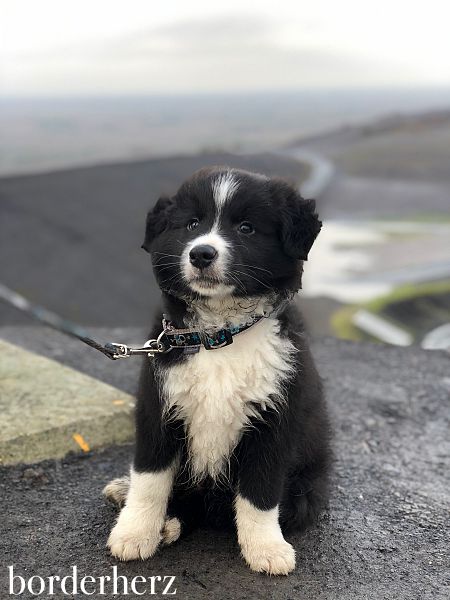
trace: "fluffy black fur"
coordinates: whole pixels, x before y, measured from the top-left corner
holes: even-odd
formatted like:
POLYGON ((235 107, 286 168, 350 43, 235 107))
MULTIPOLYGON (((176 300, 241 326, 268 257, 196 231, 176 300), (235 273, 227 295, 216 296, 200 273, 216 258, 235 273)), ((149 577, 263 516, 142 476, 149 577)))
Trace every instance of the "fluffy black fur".
MULTIPOLYGON (((180 518, 184 533, 204 521, 217 526, 227 526, 233 523, 232 504, 236 489, 259 509, 269 509, 280 503, 280 520, 283 530, 303 528, 316 518, 326 498, 328 469, 330 462, 330 433, 321 383, 305 339, 301 316, 294 302, 283 302, 300 287, 303 263, 321 227, 313 200, 303 200, 294 188, 283 181, 235 170, 240 184, 232 201, 224 209, 221 228, 232 249, 231 274, 235 265, 241 265, 238 284, 234 293, 236 297, 274 295, 281 307, 278 313, 282 336, 289 338, 298 350, 295 377, 291 378, 285 391, 286 401, 278 411, 266 411, 263 420, 256 420, 244 432, 230 459, 230 475, 228 483, 217 483, 207 478, 193 486, 185 469, 180 470, 169 505, 169 514, 180 518), (249 221, 255 229, 251 235, 243 235, 236 226, 249 221)), ((190 240, 210 230, 214 220, 210 185, 220 169, 201 170, 183 184, 174 198, 161 198, 147 216, 145 240, 143 246, 151 255, 155 275, 163 292, 163 310, 156 316, 150 338, 160 334, 162 311, 176 327, 185 327, 190 301, 198 301, 199 295, 192 291, 180 275, 180 267, 176 259, 160 260, 167 255, 179 256, 190 240), (194 218, 200 222, 194 231, 189 231, 187 225, 194 218)), ((163 419, 164 400, 151 361, 145 360, 142 368, 136 415, 136 447, 134 467, 137 472, 160 470, 168 467, 178 452, 182 454, 182 465, 187 463, 186 433, 182 421, 163 419)), ((166 370, 177 362, 190 359, 180 349, 154 359, 166 370)))

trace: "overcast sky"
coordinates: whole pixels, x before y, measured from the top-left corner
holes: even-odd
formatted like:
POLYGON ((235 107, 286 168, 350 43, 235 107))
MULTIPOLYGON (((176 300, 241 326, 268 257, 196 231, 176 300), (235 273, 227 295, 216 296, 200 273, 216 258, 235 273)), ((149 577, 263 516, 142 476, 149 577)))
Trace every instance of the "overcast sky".
POLYGON ((0 84, 3 94, 57 94, 211 92, 226 91, 287 90, 316 87, 365 87, 418 85, 429 86, 450 85, 450 3, 443 0, 414 1, 386 0, 367 2, 360 0, 251 1, 229 0, 225 3, 199 0, 172 1, 142 0, 0 0, 0 84))

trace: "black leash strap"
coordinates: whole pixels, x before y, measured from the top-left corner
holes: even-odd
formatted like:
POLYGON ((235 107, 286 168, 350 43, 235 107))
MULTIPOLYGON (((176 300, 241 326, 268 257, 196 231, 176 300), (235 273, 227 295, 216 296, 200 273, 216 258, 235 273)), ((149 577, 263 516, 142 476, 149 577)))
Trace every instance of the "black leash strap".
POLYGON ((33 304, 24 297, 8 288, 0 283, 0 299, 22 312, 26 313, 40 322, 56 330, 81 341, 93 348, 99 351, 112 360, 119 358, 121 354, 120 349, 115 346, 122 346, 124 345, 109 344, 103 345, 92 339, 85 330, 77 325, 38 305, 33 304))

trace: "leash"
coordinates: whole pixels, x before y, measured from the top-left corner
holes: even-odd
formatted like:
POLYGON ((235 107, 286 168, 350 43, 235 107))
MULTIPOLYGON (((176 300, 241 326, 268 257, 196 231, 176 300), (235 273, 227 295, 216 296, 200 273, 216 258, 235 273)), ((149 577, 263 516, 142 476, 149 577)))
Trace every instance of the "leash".
POLYGON ((156 339, 149 339, 140 347, 133 347, 120 343, 110 343, 102 344, 92 339, 84 329, 68 320, 63 318, 41 306, 32 303, 23 296, 0 283, 0 299, 22 312, 27 314, 42 323, 70 337, 75 338, 102 353, 112 360, 142 355, 146 355, 151 358, 158 354, 165 354, 176 348, 183 349, 186 354, 192 354, 198 352, 202 346, 208 350, 212 350, 224 347, 233 343, 234 336, 248 329, 264 318, 260 315, 249 316, 246 322, 232 327, 208 332, 189 328, 177 329, 168 321, 165 314, 162 323, 162 331, 156 339))
POLYGON ((114 360, 118 357, 119 351, 115 349, 114 345, 110 344, 103 345, 90 337, 88 333, 84 329, 68 320, 62 318, 55 313, 41 306, 32 303, 23 296, 12 290, 0 283, 0 299, 12 306, 16 309, 32 317, 36 320, 68 336, 79 340, 91 347, 101 352, 110 359, 114 360))

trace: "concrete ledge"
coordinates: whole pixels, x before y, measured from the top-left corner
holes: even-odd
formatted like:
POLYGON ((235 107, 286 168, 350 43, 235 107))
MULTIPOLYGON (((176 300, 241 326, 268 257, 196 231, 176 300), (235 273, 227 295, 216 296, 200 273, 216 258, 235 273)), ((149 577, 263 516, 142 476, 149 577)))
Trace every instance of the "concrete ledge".
MULTIPOLYGON (((135 395, 141 362, 138 358, 119 361, 111 361, 99 352, 87 346, 78 340, 67 336, 41 325, 19 326, 0 326, 0 338, 15 345, 58 362, 115 387, 127 393, 135 395)), ((94 328, 88 327, 89 332, 95 339, 104 343, 109 342, 117 342, 141 344, 147 339, 146 335, 148 332, 139 328, 94 328)))
POLYGON ((0 464, 12 464, 22 462, 34 462, 50 458, 61 458, 71 451, 84 452, 113 443, 120 443, 130 440, 133 434, 133 414, 134 399, 129 395, 113 387, 56 362, 32 353, 0 340, 0 406, 2 424, 0 436, 0 464))

